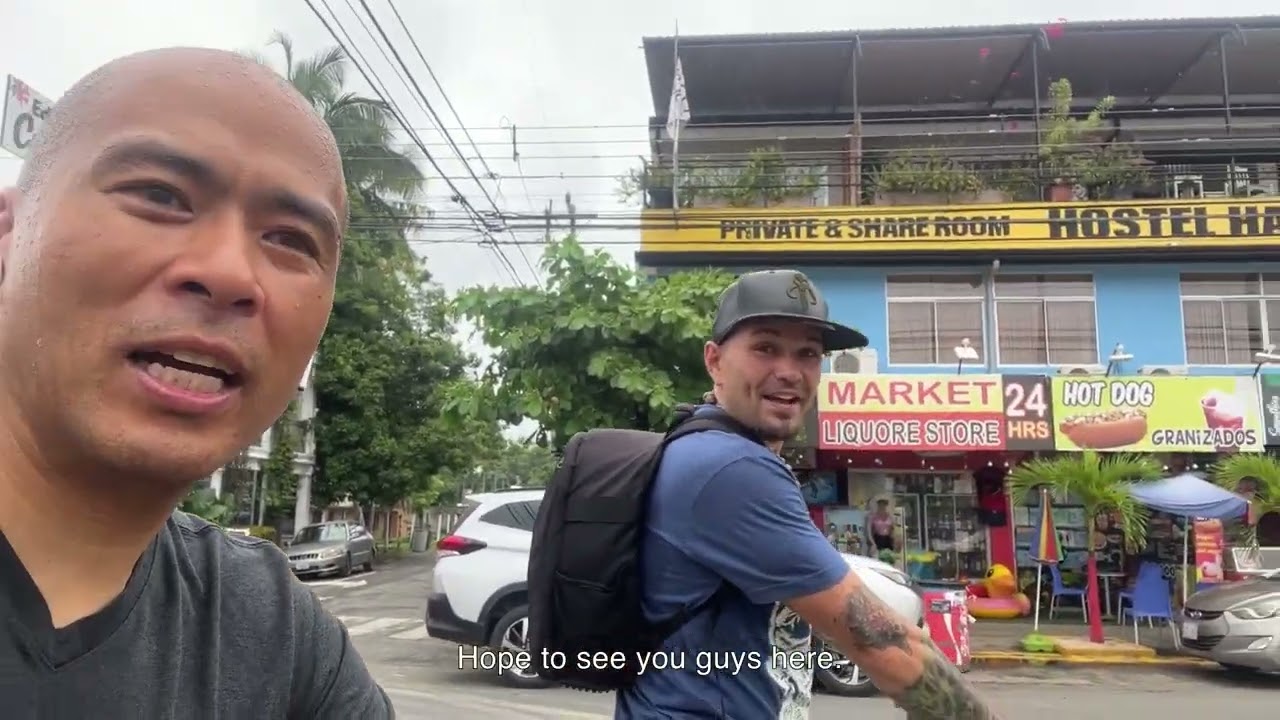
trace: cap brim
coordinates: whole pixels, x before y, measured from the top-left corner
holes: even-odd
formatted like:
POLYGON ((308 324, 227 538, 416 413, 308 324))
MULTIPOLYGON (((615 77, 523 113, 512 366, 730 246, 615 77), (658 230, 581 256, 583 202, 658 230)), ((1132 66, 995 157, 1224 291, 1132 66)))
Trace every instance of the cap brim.
POLYGON ((869 341, 865 335, 850 327, 829 321, 820 320, 808 315, 781 313, 763 313, 741 317, 732 325, 726 328, 717 342, 722 342, 745 322, 753 320, 777 319, 794 320, 822 328, 824 353, 868 347, 869 341))

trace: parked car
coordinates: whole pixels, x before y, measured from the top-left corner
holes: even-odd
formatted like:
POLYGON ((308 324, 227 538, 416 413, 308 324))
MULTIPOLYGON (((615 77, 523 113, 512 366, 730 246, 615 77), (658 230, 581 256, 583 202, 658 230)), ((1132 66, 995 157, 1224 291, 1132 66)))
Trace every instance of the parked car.
POLYGON ((362 525, 341 521, 336 521, 305 526, 295 534, 286 550, 291 569, 298 577, 315 577, 329 575, 349 576, 356 567, 361 566, 367 571, 372 570, 376 557, 374 537, 362 525))
MULTIPOLYGON (((461 644, 519 651, 527 648, 527 571, 533 524, 543 495, 542 489, 491 493, 469 496, 465 511, 452 534, 437 542, 438 555, 427 603, 425 621, 428 636, 461 644)), ((923 620, 923 601, 906 575, 895 567, 867 557, 845 555, 848 564, 874 593, 909 620, 919 626, 923 620)), ((875 693, 874 685, 855 666, 845 664, 827 670, 815 669, 815 681, 825 690, 844 695, 865 695, 875 693)), ((531 671, 506 671, 502 676, 509 685, 520 688, 546 687, 548 683, 531 671)))
POLYGON ((1228 670, 1240 672, 1280 672, 1280 571, 1275 571, 1253 580, 1225 584, 1190 595, 1185 605, 1180 633, 1183 653, 1217 662, 1228 670))

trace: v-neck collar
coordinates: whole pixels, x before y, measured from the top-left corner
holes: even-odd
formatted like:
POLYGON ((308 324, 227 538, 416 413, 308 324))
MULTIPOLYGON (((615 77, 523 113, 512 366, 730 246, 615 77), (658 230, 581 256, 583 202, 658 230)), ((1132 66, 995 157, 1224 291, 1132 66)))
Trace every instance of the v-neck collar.
POLYGON ((122 592, 101 610, 64 628, 54 628, 47 605, 37 586, 4 535, 0 532, 0 605, 16 638, 25 643, 29 652, 43 661, 49 669, 56 670, 78 659, 104 643, 119 629, 137 603, 148 583, 155 560, 158 537, 154 538, 137 562, 122 592))

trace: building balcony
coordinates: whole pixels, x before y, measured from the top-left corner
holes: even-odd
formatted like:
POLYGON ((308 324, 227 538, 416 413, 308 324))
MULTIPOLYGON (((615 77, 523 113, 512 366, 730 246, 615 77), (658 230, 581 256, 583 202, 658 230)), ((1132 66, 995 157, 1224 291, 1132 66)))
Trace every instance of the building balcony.
POLYGON ((1036 124, 1001 118, 955 125, 888 122, 863 124, 859 136, 842 126, 840 137, 824 137, 823 128, 764 129, 753 137, 737 130, 723 137, 707 129, 695 141, 682 138, 679 158, 661 154, 620 178, 619 192, 625 200, 656 210, 711 208, 825 207, 874 205, 939 206, 1081 200, 1182 199, 1280 196, 1279 108, 1272 118, 1257 118, 1253 133, 1236 125, 1228 137, 1220 119, 1173 119, 1165 126, 1146 125, 1137 131, 1101 113, 1088 128, 1085 119, 1071 113, 1043 118, 1037 138, 1036 124))

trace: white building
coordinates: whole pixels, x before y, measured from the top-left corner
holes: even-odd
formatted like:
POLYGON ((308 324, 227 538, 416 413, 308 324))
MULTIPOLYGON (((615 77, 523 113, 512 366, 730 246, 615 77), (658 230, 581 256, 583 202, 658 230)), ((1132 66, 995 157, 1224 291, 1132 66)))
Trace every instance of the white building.
MULTIPOLYGON (((208 480, 209 488, 231 506, 237 517, 231 523, 237 525, 259 523, 266 504, 267 480, 262 471, 271 455, 274 441, 274 427, 268 429, 255 444, 246 449, 238 461, 215 472, 208 480)), ((314 356, 300 379, 295 405, 295 427, 291 430, 295 435, 294 471, 297 477, 296 501, 293 527, 298 528, 311 522, 311 484, 315 461, 314 419, 316 415, 316 397, 313 376, 314 356)))

